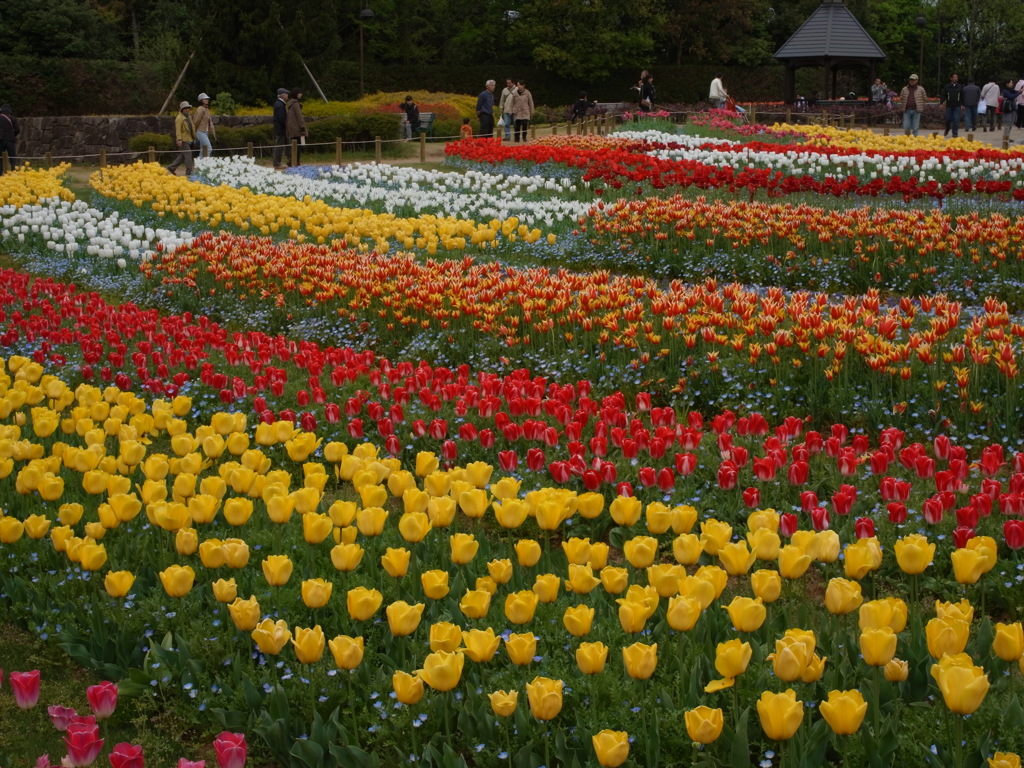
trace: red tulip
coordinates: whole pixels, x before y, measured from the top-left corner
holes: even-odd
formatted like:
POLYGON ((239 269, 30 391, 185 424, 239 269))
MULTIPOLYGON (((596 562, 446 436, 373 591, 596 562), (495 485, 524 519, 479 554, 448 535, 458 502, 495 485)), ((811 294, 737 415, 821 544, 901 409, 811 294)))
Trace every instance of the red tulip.
POLYGON ((364 437, 363 422, 361 418, 353 418, 348 422, 347 430, 350 436, 354 438, 360 438, 364 437))
POLYGON ((959 526, 953 530, 953 537, 956 548, 960 549, 966 547, 968 541, 976 536, 974 529, 964 526, 959 526))
POLYGON ((587 469, 582 476, 582 480, 585 488, 589 491, 595 491, 601 486, 602 482, 600 474, 596 471, 592 469, 587 469))
POLYGON ((324 412, 327 423, 334 424, 339 422, 341 417, 341 411, 340 406, 336 403, 332 402, 325 404, 324 412))
POLYGON ((631 497, 634 495, 632 484, 626 481, 623 481, 616 486, 616 495, 631 497))
POLYGON ((750 509, 757 508, 760 504, 760 492, 758 488, 754 487, 749 487, 743 491, 743 501, 745 506, 750 509))
POLYGON ((722 489, 729 490, 735 488, 738 480, 738 470, 735 464, 730 460, 726 460, 721 463, 718 472, 718 484, 722 489))
POLYGON ((855 520, 855 533, 857 538, 869 538, 875 535, 875 530, 874 521, 868 517, 860 517, 855 520))
POLYGON ((667 467, 663 467, 658 473, 657 483, 660 490, 664 493, 668 493, 674 488, 676 480, 675 475, 671 469, 667 467))
POLYGON ((568 462, 562 461, 557 461, 549 464, 548 469, 551 476, 556 483, 563 484, 569 481, 571 474, 568 462))
POLYGON ((901 502, 891 502, 887 504, 887 513, 891 523, 898 524, 905 522, 907 515, 907 510, 906 505, 901 502))
POLYGON ((807 462, 794 460, 788 469, 787 478, 789 483, 793 485, 804 485, 807 481, 809 470, 809 466, 807 462))
POLYGON ((1004 522, 1004 537, 1008 548, 1015 551, 1024 548, 1024 520, 1018 519, 1011 519, 1004 522))
POLYGON ((429 433, 432 438, 438 440, 444 439, 447 434, 448 427, 446 419, 434 419, 429 426, 429 433))
POLYGON ((40 691, 40 670, 34 670, 27 672, 11 672, 9 678, 11 687, 18 707, 25 710, 35 707, 38 702, 40 691))
POLYGON ((205 760, 193 761, 183 758, 179 758, 176 768, 205 768, 206 764, 205 760))
POLYGON ((655 485, 657 481, 657 477, 654 468, 650 467, 642 467, 639 471, 639 481, 642 486, 647 487, 655 485))
POLYGON ((817 494, 813 491, 803 491, 800 495, 800 502, 802 511, 809 513, 820 505, 817 494))
POLYGON ((518 457, 515 450, 507 450, 498 452, 498 459, 500 468, 505 472, 514 472, 518 465, 518 457))
POLYGON ((780 516, 779 533, 788 538, 792 536, 798 528, 798 519, 796 515, 792 513, 785 513, 780 516))
POLYGON ((77 715, 76 709, 56 705, 52 705, 47 708, 48 714, 55 729, 61 732, 65 732, 69 724, 77 715))
POLYGON ((979 518, 979 514, 976 508, 972 506, 957 508, 956 513, 957 525, 969 528, 976 528, 979 518))
POLYGON ((678 475, 685 477, 693 473, 696 468, 696 455, 692 453, 676 453, 674 461, 675 465, 675 469, 678 475))
POLYGON ((310 412, 304 412, 300 418, 300 424, 302 429, 307 432, 315 432, 317 428, 317 421, 315 416, 310 412))
POLYGON ((541 471, 544 467, 546 463, 545 455, 542 449, 536 448, 530 448, 527 453, 527 466, 532 471, 541 471))
POLYGON ((944 508, 940 500, 934 496, 925 500, 922 506, 922 515, 928 524, 938 524, 942 520, 944 512, 944 508))
POLYGON ((830 525, 830 516, 826 507, 815 507, 810 513, 813 527, 815 531, 820 531, 828 529, 830 525))
POLYGON ((99 737, 99 727, 95 723, 83 722, 71 722, 68 726, 64 740, 67 751, 65 762, 70 764, 71 768, 83 768, 91 765, 95 761, 103 747, 104 740, 99 737))
POLYGON ((243 768, 246 762, 247 754, 247 744, 243 734, 224 731, 219 734, 213 743, 219 768, 243 768))
POLYGON ((143 768, 144 764, 143 751, 141 746, 128 743, 118 743, 113 749, 109 757, 112 768, 143 768))
POLYGON ((482 448, 489 449, 493 448, 496 439, 493 430, 486 428, 479 431, 478 438, 479 442, 482 448))
POLYGON ((105 681, 96 685, 90 686, 86 690, 86 695, 92 711, 99 720, 109 717, 115 710, 118 699, 118 687, 115 682, 105 681))

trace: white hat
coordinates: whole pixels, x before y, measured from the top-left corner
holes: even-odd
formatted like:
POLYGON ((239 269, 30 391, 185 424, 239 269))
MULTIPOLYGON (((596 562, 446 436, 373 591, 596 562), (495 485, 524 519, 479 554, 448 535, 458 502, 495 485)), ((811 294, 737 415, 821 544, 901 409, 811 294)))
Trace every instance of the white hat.
POLYGON ((179 111, 186 108, 191 108, 192 105, 187 101, 182 101, 179 105, 179 111))
POLYGON ((909 77, 910 80, 917 80, 919 79, 917 74, 911 74, 909 77))
POLYGON ((204 91, 204 93, 202 93, 197 97, 197 101, 201 102, 204 100, 212 98, 207 94, 204 91))

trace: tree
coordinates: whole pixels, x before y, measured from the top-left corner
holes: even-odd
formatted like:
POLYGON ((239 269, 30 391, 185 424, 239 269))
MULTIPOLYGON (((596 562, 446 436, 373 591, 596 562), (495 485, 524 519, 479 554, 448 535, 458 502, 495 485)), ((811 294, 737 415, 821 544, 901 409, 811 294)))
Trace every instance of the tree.
POLYGON ((97 11, 85 0, 4 0, 3 22, 0 26, 0 48, 9 54, 45 57, 99 59, 120 57, 120 47, 111 27, 97 11))
POLYGON ((686 62, 707 63, 725 63, 736 62, 748 65, 762 64, 774 51, 767 37, 765 25, 769 10, 768 0, 669 0, 664 28, 676 65, 686 62))

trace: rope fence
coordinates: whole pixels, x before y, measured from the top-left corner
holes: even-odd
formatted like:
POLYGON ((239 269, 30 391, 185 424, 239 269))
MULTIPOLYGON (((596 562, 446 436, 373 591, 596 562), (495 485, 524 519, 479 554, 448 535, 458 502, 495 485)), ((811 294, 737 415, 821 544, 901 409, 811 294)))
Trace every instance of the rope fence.
MULTIPOLYGON (((862 115, 855 113, 815 112, 813 108, 797 109, 790 107, 777 111, 758 110, 754 104, 746 106, 744 115, 748 123, 765 122, 805 123, 847 129, 878 127, 878 114, 862 115)), ((18 157, 19 162, 40 162, 47 168, 64 161, 81 164, 96 159, 100 168, 106 167, 112 158, 128 158, 129 162, 144 158, 153 163, 166 156, 177 157, 182 150, 158 150, 152 145, 145 151, 107 152, 58 155, 48 152, 42 155, 18 157)), ((286 146, 293 166, 298 165, 299 151, 314 148, 325 148, 325 152, 334 151, 334 164, 341 165, 345 156, 344 146, 366 147, 372 143, 375 162, 382 163, 385 145, 408 144, 406 139, 384 139, 377 135, 372 141, 343 140, 340 136, 329 142, 300 144, 294 139, 286 146)), ((552 136, 558 136, 563 129, 566 135, 607 135, 616 125, 620 125, 619 115, 602 114, 587 117, 578 121, 544 124, 552 136)), ((272 154, 277 145, 248 143, 244 146, 215 148, 213 153, 221 155, 235 155, 244 153, 249 158, 272 154)), ((894 110, 890 116, 884 116, 889 122, 881 126, 883 136, 911 134, 901 128, 900 113, 894 110)), ((418 141, 419 162, 425 163, 428 136, 420 131, 418 141)), ((669 118, 675 122, 685 122, 694 112, 669 112, 669 118)), ((460 139, 459 135, 430 137, 431 141, 444 143, 460 139)), ((10 159, 6 150, 2 154, 2 168, 5 173, 11 170, 10 159)), ((537 139, 538 124, 531 122, 529 129, 531 142, 537 139)), ((1009 150, 1009 140, 1004 135, 1001 149, 1009 150)), ((496 128, 493 135, 497 137, 501 135, 501 128, 496 128)), ((973 140, 973 133, 966 133, 967 140, 973 140)), ((932 136, 938 136, 938 131, 933 131, 932 136)))

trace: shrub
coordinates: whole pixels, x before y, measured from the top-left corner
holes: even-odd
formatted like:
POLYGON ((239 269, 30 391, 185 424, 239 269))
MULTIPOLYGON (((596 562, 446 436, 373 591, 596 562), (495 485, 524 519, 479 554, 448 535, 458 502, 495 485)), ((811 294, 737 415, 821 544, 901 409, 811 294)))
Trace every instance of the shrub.
POLYGON ((216 98, 213 102, 214 107, 218 113, 226 115, 236 115, 238 106, 232 96, 229 92, 222 92, 217 94, 216 98))
POLYGON ((217 127, 216 136, 215 148, 232 149, 235 154, 244 152, 247 143, 252 142, 255 146, 274 145, 274 137, 272 124, 232 127, 217 127))
POLYGON ((174 143, 171 139, 170 135, 156 132, 144 132, 130 138, 128 144, 129 151, 142 153, 147 151, 151 146, 160 151, 166 151, 174 149, 174 143))

